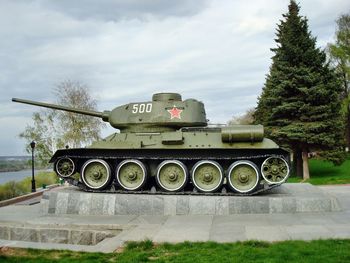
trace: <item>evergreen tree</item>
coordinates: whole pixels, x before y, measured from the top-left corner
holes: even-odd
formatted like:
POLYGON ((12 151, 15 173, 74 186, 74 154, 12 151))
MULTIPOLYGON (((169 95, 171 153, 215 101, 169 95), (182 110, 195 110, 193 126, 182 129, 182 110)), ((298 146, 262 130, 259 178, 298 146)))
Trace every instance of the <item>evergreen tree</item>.
POLYGON ((343 144, 343 123, 340 111, 340 100, 341 86, 333 70, 327 65, 325 53, 316 47, 316 38, 312 36, 308 28, 307 19, 299 15, 299 6, 292 0, 289 5, 287 14, 284 14, 277 29, 276 38, 277 47, 273 49, 272 65, 259 100, 255 116, 256 120, 266 126, 269 136, 281 144, 292 150, 297 161, 297 172, 299 176, 303 173, 305 179, 309 178, 308 163, 308 155, 309 151, 335 150, 332 155, 332 161, 340 163, 342 158, 338 151, 343 144))

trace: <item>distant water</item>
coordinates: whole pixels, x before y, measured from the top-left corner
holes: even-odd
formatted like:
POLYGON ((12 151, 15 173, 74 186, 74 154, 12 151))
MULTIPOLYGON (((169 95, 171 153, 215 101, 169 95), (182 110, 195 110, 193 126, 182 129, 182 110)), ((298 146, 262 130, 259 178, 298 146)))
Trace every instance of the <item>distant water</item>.
MULTIPOLYGON (((0 172, 0 184, 3 184, 9 181, 19 181, 25 178, 26 177, 31 177, 32 175, 32 171, 31 169, 29 170, 24 170, 12 172, 0 172)), ((35 170, 35 175, 41 171, 43 170, 35 170)), ((47 171, 53 171, 51 170, 44 170, 47 171)))

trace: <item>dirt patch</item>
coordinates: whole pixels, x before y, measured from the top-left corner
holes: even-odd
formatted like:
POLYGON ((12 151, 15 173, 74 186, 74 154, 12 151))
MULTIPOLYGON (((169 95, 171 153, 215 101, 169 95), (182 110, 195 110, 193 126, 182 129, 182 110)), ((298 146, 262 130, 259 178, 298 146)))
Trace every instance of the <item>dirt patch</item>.
POLYGON ((152 256, 148 257, 148 260, 153 261, 161 259, 164 259, 168 257, 171 257, 179 255, 180 254, 175 252, 169 253, 171 252, 167 252, 163 253, 163 255, 156 257, 158 256, 152 256))
POLYGON ((119 247, 115 250, 114 251, 114 252, 119 254, 124 252, 125 248, 126 247, 121 246, 119 247))
POLYGON ((13 248, 5 246, 2 247, 0 247, 0 255, 5 256, 11 256, 22 257, 26 257, 31 256, 27 253, 27 249, 13 248))

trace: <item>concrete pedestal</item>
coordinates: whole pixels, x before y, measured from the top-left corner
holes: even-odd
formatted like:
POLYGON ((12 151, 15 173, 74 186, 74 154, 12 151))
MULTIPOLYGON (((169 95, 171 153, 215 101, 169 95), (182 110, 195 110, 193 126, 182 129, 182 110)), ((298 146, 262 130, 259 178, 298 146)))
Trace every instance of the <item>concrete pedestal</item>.
POLYGON ((243 197, 237 196, 211 196, 189 195, 168 195, 146 194, 122 194, 100 193, 90 193, 81 191, 75 187, 71 186, 55 191, 44 192, 41 202, 41 210, 43 214, 68 214, 91 215, 220 215, 243 214, 263 214, 286 213, 329 212, 341 210, 338 200, 322 191, 318 188, 309 184, 285 184, 260 195, 243 197))

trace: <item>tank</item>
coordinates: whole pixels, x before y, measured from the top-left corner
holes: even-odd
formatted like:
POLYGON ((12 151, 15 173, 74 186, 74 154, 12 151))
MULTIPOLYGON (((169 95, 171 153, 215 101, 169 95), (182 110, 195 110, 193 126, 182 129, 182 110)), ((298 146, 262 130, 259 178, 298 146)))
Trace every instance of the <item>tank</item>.
POLYGON ((86 191, 101 192, 113 192, 189 194, 244 195, 253 195, 280 185, 286 181, 290 172, 289 153, 271 140, 264 137, 263 125, 209 126, 203 102, 193 99, 182 100, 180 93, 158 93, 153 95, 152 100, 144 102, 134 102, 119 106, 110 111, 98 112, 14 98, 12 101, 97 117, 107 122, 117 130, 111 135, 84 148, 61 149, 56 151, 50 161, 53 165, 54 170, 59 177, 86 191))

